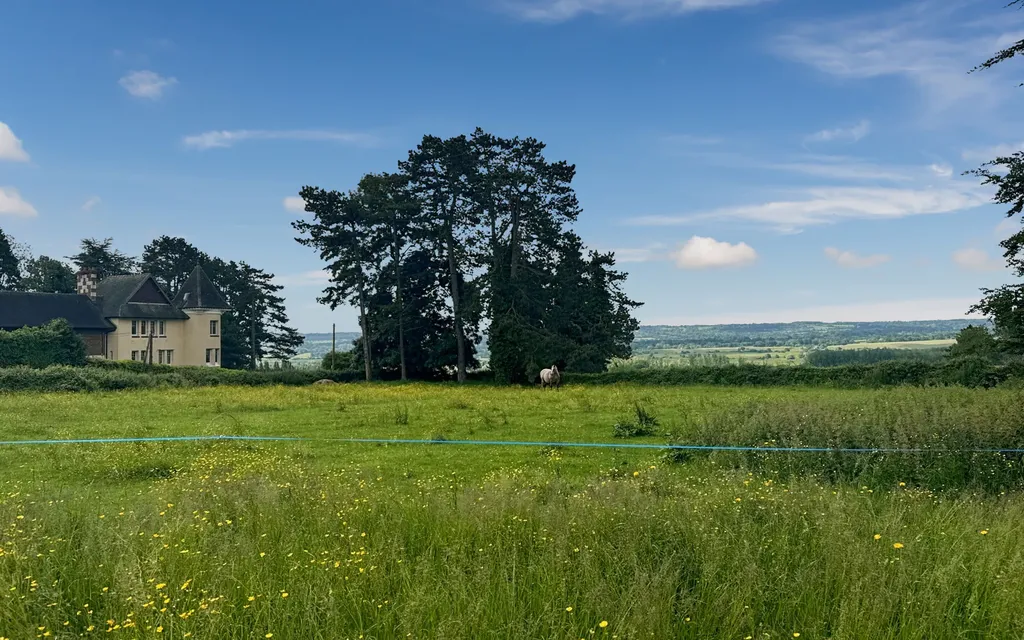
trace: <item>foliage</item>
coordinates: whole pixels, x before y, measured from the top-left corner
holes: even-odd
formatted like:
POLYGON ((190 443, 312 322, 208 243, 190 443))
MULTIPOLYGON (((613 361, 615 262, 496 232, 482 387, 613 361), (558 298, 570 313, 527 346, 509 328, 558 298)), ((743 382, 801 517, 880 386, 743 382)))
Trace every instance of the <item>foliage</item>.
POLYGON ((961 330, 957 336, 956 343, 949 348, 948 353, 949 357, 955 358, 970 357, 993 358, 998 350, 998 345, 992 334, 987 327, 972 325, 961 330))
POLYGON ((817 349, 809 351, 805 357, 805 363, 811 366, 824 367, 863 364, 873 364, 892 361, 936 361, 943 357, 943 349, 902 349, 879 348, 875 349, 817 349))
POLYGON ((24 266, 25 274, 22 287, 27 291, 50 293, 75 293, 77 285, 75 274, 67 264, 59 260, 44 256, 27 260, 24 266))
POLYGON ((322 357, 321 368, 325 370, 341 370, 345 371, 356 370, 357 366, 355 355, 352 351, 338 352, 340 351, 330 351, 322 357))
POLYGON ((20 394, 3 397, 0 439, 235 434, 299 436, 312 441, 147 443, 0 448, 0 585, 0 618, 6 638, 124 636, 291 640, 326 637, 477 639, 496 636, 513 640, 544 638, 832 638, 905 640, 1024 637, 1024 563, 1019 532, 1024 513, 1020 459, 988 460, 944 451, 970 444, 1020 447, 1023 418, 1019 392, 927 389, 839 392, 833 390, 569 389, 559 395, 509 387, 487 389, 415 384, 295 388, 160 390, 112 394, 20 394), (484 437, 527 441, 604 442, 611 419, 639 393, 683 442, 763 444, 765 437, 788 443, 915 444, 941 453, 922 455, 720 453, 695 455, 684 465, 664 465, 656 451, 614 448, 465 447, 443 442, 484 437), (352 437, 389 438, 409 432, 434 444, 378 446, 325 441, 337 431, 340 416, 352 437), (395 425, 395 406, 410 407, 409 425, 395 425), (140 408, 159 419, 140 419, 140 408))
POLYGON ((639 327, 633 347, 635 352, 645 352, 655 349, 733 347, 826 346, 850 344, 857 342, 889 342, 951 339, 961 329, 970 324, 970 320, 935 320, 900 322, 850 322, 834 323, 812 322, 712 325, 668 326, 655 325, 639 327))
POLYGON ((91 238, 81 240, 79 253, 66 257, 74 263, 79 270, 88 269, 94 270, 100 280, 110 276, 132 273, 138 269, 138 263, 136 259, 113 248, 113 238, 106 238, 102 240, 91 238))
POLYGON ((633 417, 616 422, 613 429, 613 436, 617 438, 626 438, 643 437, 657 435, 657 431, 658 421, 648 408, 639 402, 635 402, 633 408, 633 417))
POLYGON ((69 323, 63 319, 58 319, 40 327, 27 327, 11 331, 0 330, 0 368, 6 367, 25 366, 39 368, 55 365, 84 365, 86 361, 86 347, 80 336, 76 334, 69 323))
POLYGON ((0 229, 0 291, 5 290, 21 290, 22 286, 22 265, 13 245, 12 239, 0 229))
POLYGON ((145 245, 140 266, 142 271, 149 274, 173 297, 179 290, 195 267, 211 263, 212 258, 182 238, 163 235, 145 245))

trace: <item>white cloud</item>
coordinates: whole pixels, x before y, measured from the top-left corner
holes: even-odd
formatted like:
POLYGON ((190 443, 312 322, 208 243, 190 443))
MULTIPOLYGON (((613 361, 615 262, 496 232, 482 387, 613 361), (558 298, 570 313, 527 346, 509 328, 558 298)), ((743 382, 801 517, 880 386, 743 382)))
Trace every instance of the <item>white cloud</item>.
POLYGON ((0 215, 8 215, 18 217, 33 217, 37 215, 36 209, 28 202, 23 200, 18 190, 12 187, 0 187, 0 215))
POLYGON ((91 210, 101 203, 101 198, 97 196, 91 196, 84 202, 82 206, 82 210, 87 212, 91 210))
POLYGON ((853 126, 845 128, 838 128, 819 131, 809 136, 807 140, 812 142, 847 141, 856 142, 864 138, 870 132, 871 128, 870 121, 863 120, 853 126))
POLYGON ((842 267, 847 268, 868 268, 880 265, 890 261, 890 256, 882 254, 876 254, 864 256, 859 255, 851 251, 842 251, 833 247, 829 247, 824 250, 825 255, 842 267))
POLYGON ((952 177, 953 171, 952 167, 945 163, 940 164, 936 163, 937 164, 932 164, 928 167, 936 176, 944 178, 948 178, 952 177))
POLYGON ((147 70, 131 71, 119 80, 119 84, 129 93, 136 97, 157 100, 161 98, 165 90, 179 81, 173 77, 164 77, 155 72, 147 70))
POLYGON ((697 269, 746 266, 756 262, 757 254, 755 250, 744 242, 733 244, 695 235, 672 254, 677 266, 684 269, 697 269))
POLYGON ((832 76, 854 80, 887 77, 901 77, 910 81, 924 94, 926 106, 933 112, 943 111, 956 104, 964 105, 976 116, 978 112, 996 105, 1009 96, 1015 83, 1007 78, 1008 71, 994 69, 968 76, 967 71, 999 49, 999 43, 1013 37, 1006 25, 1016 20, 1012 12, 1000 11, 1001 20, 983 20, 968 24, 956 13, 964 3, 942 2, 919 2, 899 6, 895 9, 849 19, 827 20, 804 23, 778 37, 773 44, 776 52, 782 56, 806 64, 832 76))
POLYGON ((660 245, 644 248, 624 248, 614 249, 613 251, 617 263, 621 264, 626 263, 636 263, 649 262, 663 259, 663 253, 659 252, 660 245))
POLYGON ((0 160, 20 162, 28 162, 30 158, 23 148, 22 141, 16 137, 11 128, 0 120, 0 160))
POLYGON ((1023 230, 1021 223, 1019 220, 1011 218, 1006 218, 997 225, 994 230, 996 235, 1001 238, 1004 238, 1023 230))
POLYGON ((907 182, 915 179, 913 168, 880 165, 849 158, 833 156, 811 156, 800 161, 770 164, 764 167, 771 169, 842 180, 859 180, 897 182, 907 182))
POLYGON ((186 136, 183 141, 186 146, 201 150, 230 147, 242 141, 257 140, 325 141, 361 145, 371 145, 376 142, 376 138, 369 134, 354 132, 339 132, 320 130, 221 130, 186 136))
POLYGON ((1014 143, 1009 143, 1001 144, 988 147, 963 150, 962 155, 963 159, 974 162, 987 162, 997 158, 1009 156, 1018 151, 1024 150, 1024 142, 1014 143))
POLYGON ((852 219, 891 219, 919 215, 948 213, 980 206, 988 202, 989 196, 986 191, 971 183, 950 183, 949 187, 938 189, 902 189, 871 187, 833 187, 809 188, 801 191, 807 198, 800 200, 775 201, 752 205, 729 207, 690 215, 668 216, 646 216, 633 219, 634 224, 649 226, 681 225, 710 220, 743 220, 766 224, 785 231, 793 231, 805 226, 835 223, 852 219))
POLYGON ((939 298, 873 302, 747 312, 739 312, 702 316, 684 316, 653 318, 642 318, 644 324, 674 325, 691 324, 711 325, 716 324, 780 323, 806 321, 839 322, 904 321, 946 319, 956 319, 981 316, 967 314, 967 310, 977 302, 977 296, 961 298, 939 298))
POLYGON ((611 15, 634 19, 665 15, 681 15, 701 11, 718 10, 762 4, 771 0, 499 0, 499 6, 524 20, 543 22, 560 22, 572 19, 584 14, 611 15))
POLYGON ((305 202, 303 198, 296 196, 283 198, 283 205, 286 210, 292 212, 301 213, 305 213, 305 202))
POLYGON ((278 276, 274 279, 275 283, 281 286, 298 287, 307 287, 314 286, 321 287, 327 285, 330 280, 330 273, 325 270, 318 270, 316 271, 310 271, 297 274, 278 276))
POLYGON ((986 251, 975 248, 964 248, 953 252, 952 257, 954 263, 964 269, 972 271, 995 271, 1003 268, 1003 263, 999 260, 990 256, 986 251))

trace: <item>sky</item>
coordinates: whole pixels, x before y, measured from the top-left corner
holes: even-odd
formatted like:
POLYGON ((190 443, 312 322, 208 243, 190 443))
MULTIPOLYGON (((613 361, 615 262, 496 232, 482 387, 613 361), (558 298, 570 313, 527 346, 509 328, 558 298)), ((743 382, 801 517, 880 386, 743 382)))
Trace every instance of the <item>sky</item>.
POLYGON ((942 319, 963 317, 983 288, 1012 282, 997 244, 1021 224, 991 202, 992 190, 962 173, 1001 153, 1023 147, 1024 66, 1013 60, 981 73, 966 73, 1001 47, 1024 37, 1024 13, 995 0, 821 2, 817 0, 446 0, 145 2, 122 0, 5 2, 0 27, 0 228, 39 255, 70 256, 82 237, 113 237, 116 248, 134 255, 159 234, 182 236, 209 254, 250 263, 278 275, 293 326, 304 332, 357 329, 356 315, 348 307, 332 311, 315 303, 326 281, 318 256, 296 243, 290 223, 304 214, 298 192, 306 184, 347 191, 367 172, 392 171, 425 134, 450 136, 482 128, 503 136, 533 136, 547 143, 547 157, 577 165, 575 185, 583 210, 576 228, 591 248, 616 251, 629 296, 645 303, 636 313, 644 324, 942 319))

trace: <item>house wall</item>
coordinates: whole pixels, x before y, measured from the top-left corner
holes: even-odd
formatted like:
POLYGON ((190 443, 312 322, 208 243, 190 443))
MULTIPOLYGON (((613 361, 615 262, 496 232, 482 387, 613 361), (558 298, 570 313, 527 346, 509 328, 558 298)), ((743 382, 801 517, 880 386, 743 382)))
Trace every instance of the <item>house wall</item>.
MULTIPOLYGON (((132 351, 138 351, 141 360, 141 352, 148 348, 149 336, 133 337, 131 331, 132 320, 124 318, 110 318, 111 322, 116 326, 116 330, 109 334, 107 349, 107 358, 115 360, 131 360, 132 351)), ((173 356, 172 365, 182 365, 187 358, 186 330, 185 326, 188 321, 184 320, 164 320, 166 337, 153 336, 153 349, 155 354, 160 350, 173 350, 173 356)), ((158 354, 153 357, 153 363, 159 363, 158 354)))
POLYGON ((103 357, 107 355, 105 351, 106 343, 106 333, 101 331, 89 331, 83 330, 77 332, 85 344, 87 356, 98 356, 103 357))
POLYGON ((185 340, 187 357, 179 364, 195 366, 221 366, 222 355, 221 351, 222 315, 220 311, 191 310, 185 309, 190 318, 184 323, 185 340), (216 362, 206 363, 206 349, 216 350, 210 355, 215 355, 216 362), (210 320, 217 321, 217 336, 210 336, 210 320))

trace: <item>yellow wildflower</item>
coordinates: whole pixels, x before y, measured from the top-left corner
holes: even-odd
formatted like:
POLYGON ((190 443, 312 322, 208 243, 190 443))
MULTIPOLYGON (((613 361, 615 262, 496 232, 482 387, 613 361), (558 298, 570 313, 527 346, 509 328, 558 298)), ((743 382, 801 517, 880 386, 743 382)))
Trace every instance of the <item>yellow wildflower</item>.
POLYGON ((566 611, 569 612, 571 612, 573 609, 573 607, 569 606, 570 607, 566 607, 566 611))
POLYGON ((609 623, 608 622, 603 620, 603 621, 600 622, 599 627, 601 628, 605 628, 607 627, 609 623))
POLYGON ((904 545, 902 543, 898 542, 893 544, 893 548, 896 549, 900 549, 904 548, 904 545))
POLYGON ((989 533, 988 530, 982 530, 978 533, 980 533, 980 535, 986 535, 989 533))
POLYGON ((166 583, 160 583, 156 585, 156 589, 159 590, 160 590, 166 587, 166 583))
POLYGON ((879 534, 875 534, 874 536, 874 540, 880 540, 882 536, 879 534))
POLYGON ((289 595, 289 593, 284 591, 281 592, 281 597, 283 598, 287 598, 289 595))

